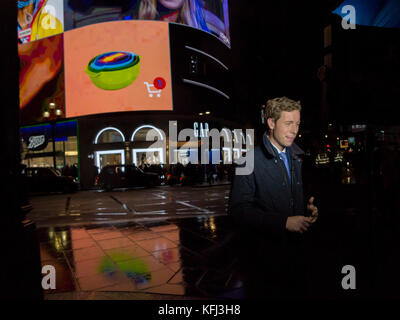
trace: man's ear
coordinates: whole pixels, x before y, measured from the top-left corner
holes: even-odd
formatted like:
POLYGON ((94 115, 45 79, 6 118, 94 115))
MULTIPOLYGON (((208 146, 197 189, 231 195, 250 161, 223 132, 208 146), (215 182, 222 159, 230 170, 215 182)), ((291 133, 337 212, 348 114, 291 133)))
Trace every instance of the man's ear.
POLYGON ((275 122, 273 118, 268 118, 267 121, 268 126, 270 130, 273 130, 275 126, 275 122))

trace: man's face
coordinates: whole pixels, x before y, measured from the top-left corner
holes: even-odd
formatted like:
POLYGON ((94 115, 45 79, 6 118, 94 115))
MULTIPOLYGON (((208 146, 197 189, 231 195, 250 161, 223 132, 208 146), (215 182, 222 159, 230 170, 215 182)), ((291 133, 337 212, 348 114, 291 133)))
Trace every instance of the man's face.
POLYGON ((272 143, 276 146, 282 151, 286 147, 290 147, 298 133, 300 122, 300 112, 297 110, 295 110, 290 112, 282 111, 281 116, 276 122, 271 118, 267 120, 269 128, 271 129, 270 135, 270 139, 272 143))

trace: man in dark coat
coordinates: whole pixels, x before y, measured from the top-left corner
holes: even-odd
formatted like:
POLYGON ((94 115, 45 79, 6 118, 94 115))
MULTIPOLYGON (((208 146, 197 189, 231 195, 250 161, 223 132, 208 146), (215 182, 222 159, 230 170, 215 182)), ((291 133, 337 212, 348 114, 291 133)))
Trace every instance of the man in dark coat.
POLYGON ((298 132, 300 121, 301 103, 283 97, 267 101, 266 116, 269 132, 264 134, 261 146, 256 147, 254 151, 254 171, 248 175, 236 175, 232 187, 229 203, 229 211, 240 232, 240 244, 242 248, 242 264, 247 275, 245 285, 247 297, 264 298, 298 297, 307 295, 307 252, 304 243, 305 234, 318 217, 318 209, 313 205, 314 197, 309 198, 308 205, 304 207, 303 187, 301 169, 302 161, 301 156, 304 152, 293 142, 298 132), (304 216, 308 210, 311 216, 304 216))

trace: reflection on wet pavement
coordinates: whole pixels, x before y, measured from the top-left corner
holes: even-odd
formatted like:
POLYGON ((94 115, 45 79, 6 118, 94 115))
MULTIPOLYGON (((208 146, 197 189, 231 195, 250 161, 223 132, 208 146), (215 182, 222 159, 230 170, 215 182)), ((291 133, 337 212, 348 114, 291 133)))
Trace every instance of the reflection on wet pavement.
MULTIPOLYGON (((37 225, 42 265, 52 265, 56 270, 56 289, 45 291, 47 299, 119 299, 167 299, 173 296, 177 299, 210 298, 244 298, 245 280, 242 275, 244 265, 250 270, 260 262, 257 257, 240 262, 238 248, 229 242, 232 231, 226 211, 229 187, 201 188, 157 188, 120 192, 101 192, 85 191, 70 195, 53 195, 32 197, 33 210, 28 215, 37 225)), ((310 238, 310 279, 311 294, 315 297, 340 298, 349 297, 351 293, 342 290, 340 272, 344 264, 354 265, 357 269, 357 280, 362 285, 353 295, 357 297, 370 293, 369 283, 376 282, 376 296, 398 297, 400 259, 398 253, 399 220, 389 225, 382 222, 378 225, 376 259, 371 257, 366 245, 369 241, 369 230, 365 231, 365 213, 351 214, 334 206, 331 210, 326 206, 310 238), (370 271, 375 265, 377 273, 371 277, 370 271)), ((258 242, 248 246, 259 246, 258 242)), ((240 238, 238 242, 246 242, 240 238)))
MULTIPOLYGON (((244 264, 251 268, 260 262, 256 259, 240 260, 238 247, 228 241, 232 235, 232 227, 228 216, 211 216, 205 215, 182 219, 170 218, 161 222, 134 222, 97 227, 92 225, 76 227, 55 227, 38 229, 42 265, 52 265, 56 270, 56 289, 45 291, 47 299, 56 299, 61 297, 94 298, 98 297, 148 299, 161 299, 167 296, 177 299, 198 298, 245 298, 246 281, 242 273, 244 264)), ((348 243, 355 243, 352 225, 340 233, 342 237, 353 240, 334 244, 335 232, 328 228, 335 220, 331 218, 328 222, 321 220, 321 225, 313 237, 310 261, 310 278, 311 294, 316 297, 342 297, 350 293, 340 290, 341 277, 338 281, 344 260, 354 264, 362 271, 357 275, 361 284, 366 276, 362 272, 368 265, 363 255, 364 242, 359 242, 359 247, 348 243)), ((393 267, 385 278, 393 277, 395 284, 399 283, 396 269, 393 267)))
POLYGON ((235 274, 234 268, 227 270, 225 266, 235 260, 222 264, 220 270, 214 266, 210 268, 207 259, 201 252, 212 247, 216 244, 212 235, 217 234, 219 229, 224 230, 225 217, 198 217, 145 224, 133 223, 108 227, 83 227, 43 228, 37 229, 40 243, 42 265, 53 265, 56 269, 56 289, 45 291, 49 295, 56 293, 73 291, 78 292, 92 291, 111 292, 136 292, 182 296, 204 297, 229 296, 229 292, 240 289, 240 282, 235 274))
POLYGON ((154 218, 165 219, 173 217, 186 217, 222 214, 226 214, 227 202, 229 191, 229 186, 220 186, 212 188, 203 188, 171 187, 167 186, 147 189, 130 190, 107 192, 97 192, 93 190, 89 190, 67 195, 59 194, 36 196, 31 199, 33 209, 27 217, 34 221, 38 227, 87 225, 91 223, 103 224, 116 222, 141 221, 148 218, 154 218))

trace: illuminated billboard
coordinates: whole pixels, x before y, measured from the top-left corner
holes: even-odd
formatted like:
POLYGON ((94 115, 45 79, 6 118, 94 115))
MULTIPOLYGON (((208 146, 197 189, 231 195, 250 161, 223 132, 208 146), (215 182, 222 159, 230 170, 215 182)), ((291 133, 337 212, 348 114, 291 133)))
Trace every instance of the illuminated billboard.
POLYGON ((55 118, 74 117, 93 114, 123 111, 156 110, 173 110, 168 24, 155 21, 114 21, 79 28, 57 35, 19 45, 18 49, 20 60, 20 102, 21 120, 23 124, 55 118))
MULTIPOLYGON (((222 43, 229 45, 229 25, 227 0, 117 0, 113 1, 95 0, 26 0, 17 2, 18 10, 18 49, 20 60, 20 99, 21 123, 25 125, 37 121, 123 111, 173 111, 170 41, 170 32, 178 27, 188 30, 193 34, 204 36, 209 36, 205 33, 179 24, 185 24, 208 32, 218 37, 222 42, 212 39, 228 50, 222 43)), ((211 66, 207 72, 213 71, 211 66)))
POLYGON ((62 116, 65 114, 65 101, 63 57, 63 33, 37 41, 29 42, 18 46, 18 52, 20 60, 20 72, 19 76, 20 88, 20 103, 21 119, 23 123, 27 123, 44 120, 42 115, 54 106, 54 113, 57 108, 62 116))
POLYGON ((113 1, 95 0, 18 0, 18 39, 20 44, 41 39, 77 28, 103 22, 123 20, 156 20, 184 24, 213 34, 230 47, 228 0, 117 0, 113 1))
POLYGON ((62 33, 64 29, 64 9, 63 11, 64 0, 17 0, 18 12, 17 16, 18 28, 18 39, 19 43, 25 43, 45 38, 54 35, 62 33))
POLYGON ((65 73, 66 117, 73 117, 91 114, 121 111, 156 110, 172 110, 172 100, 169 43, 168 24, 152 21, 115 21, 106 23, 101 23, 72 30, 64 33, 65 73))
POLYGON ((99 0, 65 0, 64 6, 65 14, 65 30, 69 30, 80 27, 102 22, 121 20, 157 20, 184 24, 196 28, 200 29, 215 35, 228 46, 230 46, 229 23, 228 0, 118 0, 106 2, 99 0))

